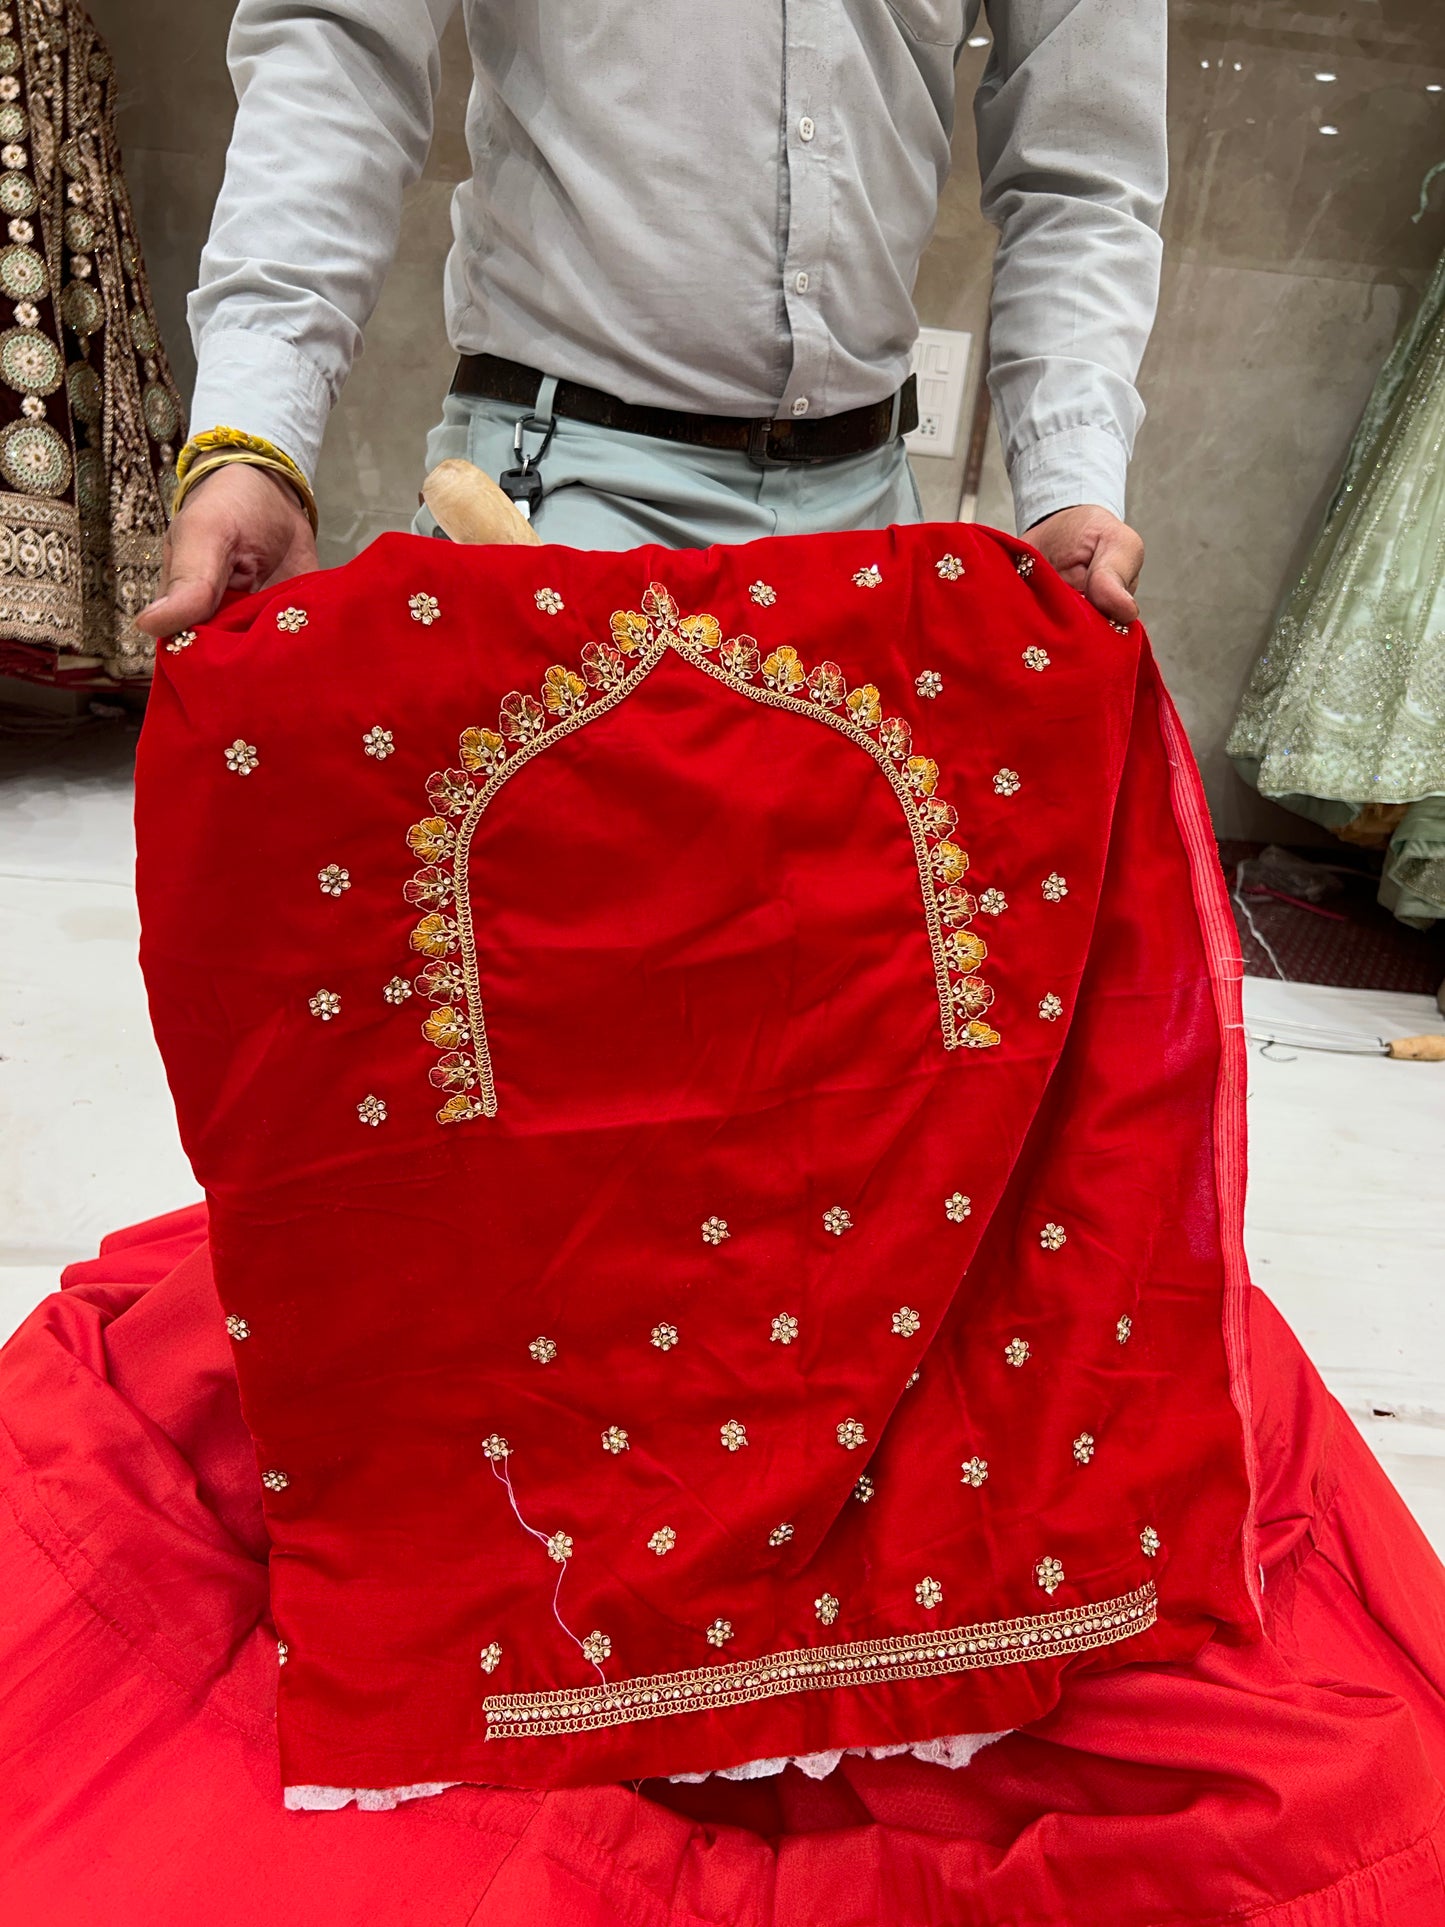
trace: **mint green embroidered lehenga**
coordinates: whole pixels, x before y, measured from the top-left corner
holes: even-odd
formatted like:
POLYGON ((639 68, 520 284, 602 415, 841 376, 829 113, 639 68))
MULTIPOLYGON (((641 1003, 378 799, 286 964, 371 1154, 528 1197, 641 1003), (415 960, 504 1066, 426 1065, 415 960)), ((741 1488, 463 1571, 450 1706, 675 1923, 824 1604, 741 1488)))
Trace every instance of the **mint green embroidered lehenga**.
POLYGON ((1399 917, 1413 923, 1445 917, 1445 412, 1445 263, 1443 256, 1413 320, 1385 364, 1352 442, 1339 488, 1303 573, 1285 602, 1244 694, 1228 747, 1242 776, 1263 794, 1357 841, 1387 846, 1379 899, 1399 917))

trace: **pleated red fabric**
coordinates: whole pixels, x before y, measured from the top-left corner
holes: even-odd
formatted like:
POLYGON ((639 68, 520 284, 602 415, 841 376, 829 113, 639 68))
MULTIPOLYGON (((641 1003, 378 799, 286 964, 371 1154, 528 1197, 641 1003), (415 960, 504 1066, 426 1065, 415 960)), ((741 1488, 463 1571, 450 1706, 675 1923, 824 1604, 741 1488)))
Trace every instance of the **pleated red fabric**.
POLYGON ((316 1927, 876 1927, 1149 1927, 1266 1921, 1269 1927, 1437 1927, 1445 1918, 1445 1574, 1387 1481, 1266 1300, 1253 1296, 1251 1368, 1266 1639, 1247 1644, 1212 1641, 1188 1663, 1140 1664, 1069 1682, 1056 1709, 955 1772, 909 1760, 846 1760, 828 1780, 597 1787, 538 1794, 468 1786, 385 1813, 285 1813, 275 1729, 275 1630, 267 1611, 267 1534, 198 1209, 117 1236, 0 1351, 0 1914, 7 1927, 316 1927))
POLYGON ((622 556, 384 538, 346 568, 282 585, 164 651, 137 772, 143 963, 185 1142, 212 1203, 212 1246, 272 1541, 272 1603, 286 1652, 279 1720, 287 1786, 392 1788, 466 1780, 544 1788, 731 1767, 757 1759, 1003 1731, 1041 1718, 1072 1678, 1259 1634, 1246 1445, 1236 957, 1186 749, 1139 627, 1122 633, 1009 537, 951 525, 622 556))

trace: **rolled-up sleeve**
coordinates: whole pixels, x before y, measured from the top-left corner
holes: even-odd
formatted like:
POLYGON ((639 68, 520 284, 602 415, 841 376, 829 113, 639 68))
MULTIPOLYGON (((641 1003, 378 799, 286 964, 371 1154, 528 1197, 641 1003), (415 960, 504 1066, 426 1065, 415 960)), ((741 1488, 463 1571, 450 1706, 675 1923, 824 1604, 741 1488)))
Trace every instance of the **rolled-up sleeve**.
POLYGON ((313 476, 328 414, 354 361, 398 240, 403 194, 425 165, 440 71, 439 40, 458 0, 239 0, 227 53, 239 105, 222 187, 188 313, 199 366, 190 419, 197 430, 227 424, 274 441, 313 476))
POLYGON ((1144 408, 1134 384, 1157 308, 1161 248, 1159 226, 1166 187, 1166 0, 993 0, 988 10, 994 43, 975 102, 984 213, 999 229, 990 333, 990 386, 1021 530, 1061 508, 1092 502, 1124 514, 1126 470, 1144 408))

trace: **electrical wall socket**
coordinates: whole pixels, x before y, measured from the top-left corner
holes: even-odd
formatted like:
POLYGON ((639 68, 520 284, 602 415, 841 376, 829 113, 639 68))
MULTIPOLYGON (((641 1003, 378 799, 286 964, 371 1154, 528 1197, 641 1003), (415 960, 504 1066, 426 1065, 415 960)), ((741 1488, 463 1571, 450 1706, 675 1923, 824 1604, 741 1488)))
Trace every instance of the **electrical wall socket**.
POLYGON ((972 334, 965 332, 921 327, 913 352, 912 365, 918 387, 919 427, 904 438, 909 454, 953 458, 957 453, 961 418, 972 351, 972 334))

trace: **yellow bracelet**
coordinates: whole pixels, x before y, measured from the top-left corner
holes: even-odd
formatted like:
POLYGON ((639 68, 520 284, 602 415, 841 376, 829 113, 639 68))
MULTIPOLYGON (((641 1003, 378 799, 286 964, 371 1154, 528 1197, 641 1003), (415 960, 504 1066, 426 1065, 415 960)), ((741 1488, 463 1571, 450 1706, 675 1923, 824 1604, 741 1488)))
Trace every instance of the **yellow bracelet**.
POLYGON ((255 466, 275 475, 287 483, 299 498, 314 533, 318 530, 318 511, 314 496, 303 474, 288 457, 267 455, 250 448, 228 445, 212 451, 193 450, 178 483, 171 504, 172 519, 178 513, 185 499, 197 484, 218 469, 233 464, 255 466))
POLYGON ((264 438, 227 426, 218 426, 194 434, 181 450, 176 462, 177 480, 183 481, 189 469, 200 456, 232 450, 248 452, 265 457, 294 472, 300 481, 308 486, 303 472, 293 459, 277 446, 264 438))

